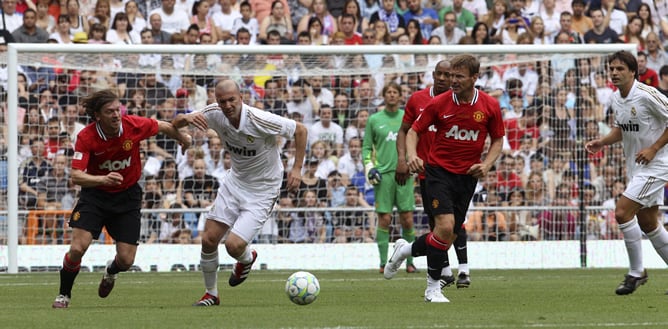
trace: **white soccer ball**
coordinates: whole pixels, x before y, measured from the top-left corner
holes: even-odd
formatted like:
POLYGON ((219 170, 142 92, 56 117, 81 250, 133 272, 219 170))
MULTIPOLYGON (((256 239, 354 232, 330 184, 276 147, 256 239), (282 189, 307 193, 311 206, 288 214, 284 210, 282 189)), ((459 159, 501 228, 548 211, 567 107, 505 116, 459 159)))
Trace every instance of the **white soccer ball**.
POLYGON ((315 301, 320 291, 320 286, 317 278, 311 273, 303 271, 299 271, 292 274, 287 280, 285 288, 286 293, 292 302, 299 305, 307 305, 315 301))

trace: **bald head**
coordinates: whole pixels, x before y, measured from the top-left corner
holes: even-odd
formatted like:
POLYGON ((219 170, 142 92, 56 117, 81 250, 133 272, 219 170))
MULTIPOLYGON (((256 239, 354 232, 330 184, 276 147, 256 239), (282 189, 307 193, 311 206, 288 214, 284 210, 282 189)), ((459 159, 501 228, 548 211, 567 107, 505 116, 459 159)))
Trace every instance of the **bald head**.
POLYGON ((240 89, 238 84, 235 81, 228 79, 224 80, 222 80, 217 83, 215 89, 216 87, 216 92, 226 93, 237 92, 235 93, 240 93, 240 89))

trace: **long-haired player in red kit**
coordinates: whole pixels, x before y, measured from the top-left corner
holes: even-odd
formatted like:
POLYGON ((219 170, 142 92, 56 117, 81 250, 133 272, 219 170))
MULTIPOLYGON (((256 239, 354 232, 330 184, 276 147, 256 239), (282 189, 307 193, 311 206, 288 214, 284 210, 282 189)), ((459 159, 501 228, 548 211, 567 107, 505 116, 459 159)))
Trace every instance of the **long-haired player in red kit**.
POLYGON ((107 89, 93 93, 82 100, 82 104, 94 122, 82 129, 77 138, 72 163, 71 177, 74 183, 81 186, 80 196, 69 220, 69 225, 72 229, 72 239, 69 251, 65 254, 60 272, 60 284, 59 293, 52 305, 53 308, 68 308, 70 301, 73 284, 80 269, 81 260, 93 240, 98 238, 104 227, 116 243, 116 257, 108 262, 98 290, 99 297, 106 298, 111 291, 118 273, 128 270, 134 262, 140 233, 140 211, 143 191, 138 184, 142 170, 139 147, 141 141, 157 134, 162 133, 178 141, 184 151, 190 146, 191 140, 189 135, 181 133, 169 122, 131 115, 121 115, 119 99, 115 92, 107 89))

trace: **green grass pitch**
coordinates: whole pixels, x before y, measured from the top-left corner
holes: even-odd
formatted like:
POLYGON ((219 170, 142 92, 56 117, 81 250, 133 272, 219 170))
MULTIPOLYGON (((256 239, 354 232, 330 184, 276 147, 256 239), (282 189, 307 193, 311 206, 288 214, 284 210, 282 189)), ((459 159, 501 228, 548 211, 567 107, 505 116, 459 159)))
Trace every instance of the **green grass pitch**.
POLYGON ((159 273, 121 273, 114 290, 106 300, 96 296, 101 273, 81 273, 77 279, 70 308, 65 310, 54 310, 50 306, 58 291, 58 273, 0 274, 0 326, 4 328, 317 328, 473 328, 668 328, 668 278, 666 270, 649 270, 649 282, 630 296, 615 296, 614 291, 626 269, 570 269, 566 270, 472 270, 472 286, 468 289, 445 288, 444 293, 452 302, 447 304, 429 304, 424 302, 425 272, 409 275, 402 271, 391 281, 384 280, 379 273, 371 271, 312 271, 319 279, 321 286, 320 296, 313 304, 306 306, 292 305, 284 292, 285 281, 292 271, 253 271, 246 283, 234 288, 227 286, 228 270, 219 273, 220 306, 198 308, 190 305, 204 293, 200 272, 159 273))

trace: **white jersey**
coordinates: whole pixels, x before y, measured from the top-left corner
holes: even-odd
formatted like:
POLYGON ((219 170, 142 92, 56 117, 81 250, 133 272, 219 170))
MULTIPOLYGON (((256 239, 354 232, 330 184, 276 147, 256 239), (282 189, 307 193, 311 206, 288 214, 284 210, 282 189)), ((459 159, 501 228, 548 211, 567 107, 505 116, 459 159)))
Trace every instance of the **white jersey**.
POLYGON ((624 153, 627 158, 627 174, 629 178, 635 176, 641 170, 654 177, 668 181, 668 148, 664 147, 659 150, 653 160, 647 165, 638 164, 634 161, 637 153, 643 149, 652 145, 662 134, 668 125, 668 99, 655 88, 635 81, 626 98, 622 98, 618 90, 614 92, 611 102, 611 106, 615 115, 615 121, 614 126, 620 128, 622 132, 624 153))
POLYGON ((282 181, 284 169, 280 157, 280 151, 277 141, 278 136, 290 138, 294 135, 296 128, 296 122, 292 120, 243 104, 240 116, 240 123, 238 129, 233 126, 216 103, 212 103, 200 110, 206 117, 209 128, 214 130, 220 137, 225 149, 231 154, 231 168, 228 175, 225 179, 230 178, 229 182, 236 185, 239 189, 255 191, 266 191, 273 187, 278 191, 282 181))

